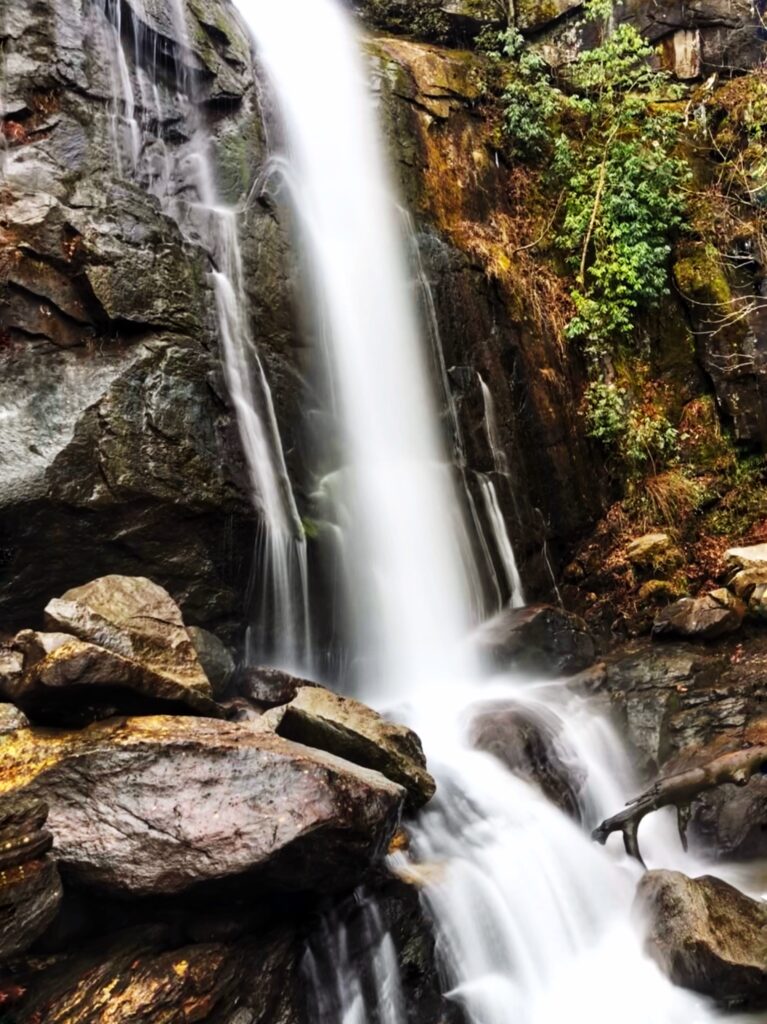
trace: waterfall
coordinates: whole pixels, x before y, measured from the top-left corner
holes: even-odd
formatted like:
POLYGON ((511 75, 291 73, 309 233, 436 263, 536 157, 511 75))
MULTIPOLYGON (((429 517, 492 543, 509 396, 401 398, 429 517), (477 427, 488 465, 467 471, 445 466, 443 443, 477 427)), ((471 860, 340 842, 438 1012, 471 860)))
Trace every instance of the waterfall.
MULTIPOLYGON (((284 147, 278 161, 288 168, 300 242, 308 262, 316 335, 326 340, 343 432, 343 459, 326 490, 337 506, 348 570, 353 641, 367 655, 358 682, 366 697, 399 704, 423 739, 439 792, 412 828, 411 853, 393 857, 392 866, 422 880, 424 905, 434 923, 442 965, 452 984, 449 996, 461 1004, 472 1024, 550 1024, 563 1020, 639 1024, 686 1024, 713 1019, 705 1002, 672 986, 645 955, 629 911, 639 868, 611 844, 606 850, 592 843, 587 830, 598 815, 619 805, 635 785, 618 742, 600 720, 559 686, 541 688, 519 679, 484 679, 470 651, 471 593, 456 527, 457 490, 438 427, 437 405, 429 382, 427 345, 418 324, 405 249, 355 32, 339 0, 236 0, 255 38, 257 56, 276 101, 284 147), (561 723, 568 755, 587 775, 580 797, 581 827, 491 756, 471 748, 467 732, 478 701, 509 707, 543 708, 561 723)), ((349 956, 344 930, 330 926, 322 947, 331 955, 309 960, 314 989, 322 993, 316 1017, 325 1024, 374 1020, 377 1012, 364 1002, 360 971, 397 993, 397 971, 387 943, 374 943, 372 969, 349 956)), ((668 861, 668 847, 663 837, 644 846, 652 856, 668 861)), ((403 1019, 397 1002, 378 992, 388 1019, 403 1019)))
POLYGON ((463 640, 469 627, 466 572, 459 555, 453 518, 457 503, 453 475, 438 431, 436 405, 429 382, 428 359, 422 348, 418 319, 408 281, 407 255, 366 88, 365 70, 355 35, 344 12, 330 0, 288 0, 265 4, 240 1, 239 6, 254 33, 258 57, 276 98, 282 120, 302 242, 310 260, 320 334, 327 337, 343 431, 344 463, 336 474, 336 500, 345 512, 347 563, 351 568, 353 634, 366 657, 366 678, 406 692, 431 680, 437 684, 456 674, 467 657, 463 640))
POLYGON ((235 412, 249 479, 252 504, 260 517, 254 557, 252 604, 255 610, 247 633, 247 660, 272 662, 293 670, 306 669, 310 663, 310 629, 306 540, 290 484, 270 389, 251 333, 238 230, 239 210, 223 205, 217 197, 210 138, 200 114, 196 74, 182 0, 168 0, 169 39, 153 28, 142 0, 131 0, 130 7, 119 0, 99 0, 112 96, 110 132, 116 171, 139 183, 158 199, 164 212, 176 221, 186 239, 203 246, 210 256, 217 325, 226 383, 235 412), (171 144, 162 130, 167 121, 171 125, 181 112, 187 137, 180 146, 171 144))
MULTIPOLYGON (((511 605, 516 608, 524 606, 525 602, 524 590, 511 539, 500 506, 494 480, 488 474, 480 474, 479 481, 486 512, 504 571, 511 598, 511 605)), ((501 442, 493 397, 482 376, 478 375, 483 397, 485 420, 485 430, 492 455, 495 473, 509 481, 511 476, 507 458, 501 442)))

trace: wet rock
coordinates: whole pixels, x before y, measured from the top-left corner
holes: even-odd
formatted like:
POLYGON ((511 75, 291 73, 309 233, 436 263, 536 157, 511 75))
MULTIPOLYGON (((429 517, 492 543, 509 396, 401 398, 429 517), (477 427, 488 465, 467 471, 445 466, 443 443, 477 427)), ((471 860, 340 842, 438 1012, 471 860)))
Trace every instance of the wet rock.
MULTIPOLYGON (((221 381, 214 308, 208 282, 209 254, 200 238, 208 226, 184 222, 195 168, 189 144, 191 120, 172 73, 184 67, 204 103, 214 103, 212 149, 223 135, 240 138, 241 114, 257 124, 249 37, 226 0, 194 0, 184 8, 190 48, 180 46, 168 3, 119 4, 130 76, 137 97, 136 115, 145 130, 135 177, 115 152, 128 124, 111 118, 113 33, 99 4, 71 5, 58 0, 42 0, 34 5, 3 10, 3 116, 12 115, 13 145, 3 152, 4 192, 0 212, 0 404, 4 411, 0 475, 0 617, 15 628, 37 620, 46 598, 82 581, 84 564, 94 576, 112 572, 151 576, 169 587, 195 621, 225 635, 236 630, 249 570, 242 553, 252 544, 255 517, 246 493, 239 440, 221 381), (157 112, 133 65, 133 43, 140 39, 143 55, 157 57, 157 112), (148 185, 169 168, 174 202, 164 210, 148 185)), ((234 206, 251 183, 240 148, 238 191, 229 198, 234 206)))
POLYGON ((21 1024, 45 1021, 49 1024, 101 1024, 105 1019, 160 1024, 173 1020, 217 1024, 265 1024, 277 1020, 292 1024, 301 1020, 300 943, 288 929, 229 943, 220 941, 191 943, 180 940, 168 927, 152 925, 116 933, 75 952, 35 964, 14 965, 13 978, 19 990, 13 1016, 21 1024))
POLYGON ((571 675, 580 671, 593 663, 596 652, 595 645, 584 621, 577 616, 552 606, 532 605, 519 609, 506 609, 481 626, 476 635, 477 645, 482 656, 492 667, 500 671, 521 670, 547 676, 571 675))
MULTIPOLYGON (((600 664, 574 678, 569 685, 606 705, 630 744, 632 760, 648 785, 657 778, 701 767, 717 755, 755 745, 767 745, 767 638, 759 634, 722 640, 712 647, 670 641, 660 644, 638 639, 616 650, 600 664)), ((691 805, 689 831, 691 845, 701 855, 729 860, 758 858, 767 855, 767 777, 757 774, 744 786, 725 785, 701 794, 691 805)))
POLYGON ((34 799, 0 797, 0 960, 4 960, 25 950, 38 938, 54 919, 61 903, 62 888, 56 864, 48 854, 53 842, 51 834, 45 827, 48 809, 44 802, 34 799))
POLYGON ((178 606, 164 589, 146 578, 110 575, 72 589, 48 603, 44 612, 49 626, 138 662, 167 681, 195 691, 205 696, 211 696, 210 684, 203 670, 178 606))
POLYGON ((692 879, 676 871, 651 871, 644 875, 638 886, 637 905, 648 921, 646 949, 674 983, 712 997, 727 1006, 761 1009, 767 1006, 767 906, 760 901, 750 899, 720 879, 710 876, 692 879))
POLYGON ((225 692, 235 670, 235 663, 232 654, 223 642, 213 634, 208 631, 196 626, 189 626, 187 630, 203 670, 210 683, 214 697, 219 697, 225 692))
POLYGON ((426 761, 421 743, 416 734, 406 727, 389 721, 367 706, 350 698, 341 697, 321 687, 307 687, 299 690, 293 700, 284 707, 268 713, 267 717, 273 720, 278 734, 291 740, 324 750, 382 774, 407 790, 409 806, 420 808, 435 794, 435 782, 426 770, 426 761))
POLYGON ((20 633, 17 642, 28 651, 28 667, 22 675, 0 687, 3 696, 23 709, 34 721, 78 724, 128 711, 150 713, 165 709, 183 713, 194 713, 214 718, 222 716, 221 708, 200 690, 185 685, 144 663, 64 634, 41 634, 27 631, 20 633))
POLYGON ((287 704, 295 698, 301 689, 316 686, 314 682, 297 677, 280 669, 255 667, 245 667, 238 672, 237 687, 241 696, 255 704, 271 707, 287 704))
POLYGON ((721 588, 699 598, 683 598, 659 612, 655 619, 652 632, 653 637, 683 637, 704 640, 712 640, 737 631, 741 626, 746 613, 746 607, 742 601, 725 588, 721 588))
POLYGON ((565 813, 577 821, 581 818, 578 795, 585 780, 585 774, 563 742, 561 722, 548 709, 528 707, 501 702, 478 705, 469 725, 469 737, 473 746, 496 757, 514 774, 538 787, 545 796, 565 813))
POLYGON ((201 882, 216 882, 262 870, 280 884, 297 889, 341 889, 354 884, 386 845, 397 823, 405 791, 381 775, 250 726, 207 719, 158 717, 111 720, 74 733, 30 729, 0 738, 0 793, 22 793, 48 801, 58 863, 76 881, 116 892, 149 895, 181 892, 201 882))

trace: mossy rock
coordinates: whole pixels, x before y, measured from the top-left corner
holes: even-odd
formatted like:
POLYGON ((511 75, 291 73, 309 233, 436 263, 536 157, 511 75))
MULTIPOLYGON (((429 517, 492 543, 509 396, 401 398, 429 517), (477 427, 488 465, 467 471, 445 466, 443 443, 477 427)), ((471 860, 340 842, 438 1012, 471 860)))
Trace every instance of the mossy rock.
POLYGON ((686 300, 709 307, 726 306, 731 302, 732 296, 730 285, 718 254, 714 248, 704 243, 700 243, 690 248, 687 254, 678 259, 674 264, 673 271, 675 282, 682 295, 686 300))

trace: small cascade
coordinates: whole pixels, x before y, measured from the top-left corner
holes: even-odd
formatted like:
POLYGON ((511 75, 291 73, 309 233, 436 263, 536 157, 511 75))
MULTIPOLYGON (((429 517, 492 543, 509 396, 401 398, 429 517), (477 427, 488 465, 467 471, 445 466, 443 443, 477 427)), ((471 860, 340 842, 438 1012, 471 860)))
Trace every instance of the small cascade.
MULTIPOLYGON (((508 528, 502 513, 494 480, 489 474, 479 474, 479 482, 486 513, 505 575, 510 594, 511 607, 517 608, 525 605, 524 590, 508 528)), ((495 473, 506 480, 511 481, 508 460, 500 439, 493 397, 484 379, 478 374, 483 397, 485 418, 485 431, 492 455, 495 473)))
POLYGON ((308 668, 311 653, 306 540, 289 480, 270 389, 251 334, 237 222, 239 211, 221 204, 216 193, 210 138, 199 111, 197 76, 182 0, 168 0, 168 37, 154 27, 141 0, 133 0, 130 6, 118 0, 100 0, 112 91, 110 130, 116 171, 140 184, 158 199, 165 213, 176 221, 187 239, 206 248, 212 263, 211 277, 216 301, 215 309, 226 383, 235 412, 249 476, 252 501, 260 520, 255 549, 251 601, 254 613, 247 634, 246 656, 253 662, 271 662, 295 670, 308 668))
POLYGON ((447 412, 448 438, 451 444, 453 464, 460 476, 460 492, 464 500, 457 508, 455 528, 468 581, 471 612, 473 621, 481 621, 504 606, 502 586, 486 533, 485 522, 479 511, 471 485, 471 474, 467 467, 466 444, 445 358, 434 295, 423 261, 413 219, 409 212, 400 208, 415 272, 417 286, 435 377, 439 384, 439 403, 447 412), (488 582, 492 590, 491 596, 487 591, 488 582))
POLYGON ((352 907, 325 914, 304 955, 303 972, 308 982, 310 1019, 320 1024, 406 1024, 408 1018, 400 981, 397 954, 391 937, 385 929, 377 903, 363 888, 355 894, 352 907))

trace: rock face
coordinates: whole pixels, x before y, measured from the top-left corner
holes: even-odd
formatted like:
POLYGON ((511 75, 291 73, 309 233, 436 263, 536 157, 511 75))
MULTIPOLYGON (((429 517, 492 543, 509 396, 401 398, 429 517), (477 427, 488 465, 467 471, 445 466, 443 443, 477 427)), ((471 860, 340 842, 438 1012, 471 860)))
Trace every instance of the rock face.
POLYGON ((585 779, 585 774, 565 748, 561 738, 561 724, 550 711, 498 702, 479 705, 471 721, 469 735, 473 746, 498 758, 512 773, 537 786, 548 799, 576 821, 581 817, 578 795, 585 779))
POLYGON ((77 881, 119 892, 144 895, 180 892, 202 882, 217 881, 267 868, 271 877, 292 888, 343 888, 353 883, 378 850, 384 849, 397 823, 404 791, 383 776, 248 726, 205 719, 160 717, 119 720, 92 726, 82 732, 60 733, 30 729, 0 738, 0 793, 22 793, 48 801, 58 863, 77 881))
POLYGON ((521 670, 547 676, 571 675, 591 665, 595 657, 595 645, 584 622, 579 617, 550 606, 530 606, 520 609, 506 609, 480 627, 475 639, 480 653, 491 666, 499 670, 521 670))
POLYGON ((720 588, 701 598, 683 598, 659 612, 655 619, 653 630, 653 637, 665 637, 672 636, 704 640, 712 640, 737 631, 741 626, 747 610, 742 601, 725 588, 720 588))
POLYGON ((712 876, 691 879, 680 873, 668 871, 650 871, 640 880, 637 896, 638 906, 648 921, 647 948, 650 954, 675 983, 712 997, 729 1007, 764 1008, 767 1004, 767 906, 744 895, 728 884, 712 876))
POLYGON ((53 840, 45 825, 48 814, 48 807, 39 800, 19 798, 0 799, 0 962, 23 952, 41 935, 56 916, 62 897, 62 888, 56 863, 48 854, 53 840))
POLYGON ((435 794, 435 782, 426 770, 426 761, 419 738, 407 727, 391 722, 363 704, 350 698, 341 697, 321 687, 304 687, 299 690, 291 702, 268 716, 276 715, 278 720, 276 727, 278 734, 294 741, 324 750, 357 764, 377 771, 406 789, 410 806, 416 808, 423 805, 435 794))
POLYGON ((61 957, 58 963, 33 973, 16 972, 17 986, 21 993, 14 1009, 14 1019, 29 1024, 36 1020, 59 1024, 98 1024, 106 1019, 161 1024, 173 1019, 222 1024, 239 1024, 243 1021, 265 1023, 276 1020, 294 1023, 303 1020, 299 975, 300 947, 288 930, 277 931, 257 939, 245 938, 238 943, 214 942, 186 942, 178 939, 167 926, 158 925, 128 930, 87 945, 83 951, 61 957))
MULTIPOLYGON (((3 1005, 19 1024, 102 1024, 106 1015, 115 1020, 159 1024, 176 1019, 205 1024, 309 1024, 318 1018, 312 979, 306 974, 306 939, 316 954, 331 957, 327 935, 340 926, 348 942, 348 954, 358 976, 371 968, 371 906, 380 914, 378 929, 385 928, 390 934, 400 964, 403 996, 410 1011, 421 1024, 460 1024, 460 1013, 441 993, 435 959, 434 939, 424 921, 416 890, 390 880, 378 885, 370 898, 351 898, 338 905, 333 915, 304 928, 304 922, 289 920, 283 900, 280 922, 253 930, 252 921, 206 932, 199 907, 187 924, 179 924, 179 915, 169 921, 158 910, 144 926, 110 927, 104 935, 90 937, 73 950, 71 942, 53 956, 13 965, 13 973, 0 980, 3 1005)), ((329 973, 339 966, 331 961, 327 965, 329 973)))
MULTIPOLYGON (((126 74, 134 88, 140 150, 135 171, 127 142, 128 124, 112 115, 124 103, 114 98, 115 35, 103 14, 115 6, 43 0, 31 7, 3 10, 3 200, 0 208, 0 403, 4 410, 0 482, 0 618, 12 628, 38 621, 46 595, 82 583, 83 574, 146 574, 168 586, 192 621, 234 631, 239 625, 249 566, 240 553, 253 547, 254 520, 235 423, 221 376, 214 302, 207 275, 211 266, 204 226, 186 221, 185 196, 192 195, 190 142, 193 129, 171 69, 182 64, 202 104, 214 104, 211 146, 222 191, 234 203, 249 189, 252 173, 242 155, 243 139, 258 153, 261 131, 247 36, 226 0, 196 0, 184 5, 192 51, 183 53, 166 3, 122 5, 124 37, 142 41, 141 55, 165 55, 151 71, 158 92, 158 110, 147 108, 152 90, 138 87, 137 52, 126 42, 126 74), (159 164, 171 168, 167 189, 158 180, 159 164)), ((248 273, 265 361, 277 379, 294 384, 292 318, 284 303, 284 242, 270 215, 257 207, 244 220, 244 258, 249 269, 258 251, 258 273, 248 273)), ((278 415, 293 416, 294 398, 277 403, 278 415)))

